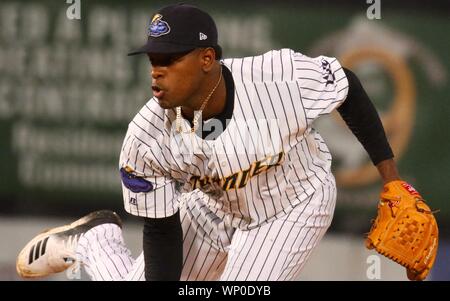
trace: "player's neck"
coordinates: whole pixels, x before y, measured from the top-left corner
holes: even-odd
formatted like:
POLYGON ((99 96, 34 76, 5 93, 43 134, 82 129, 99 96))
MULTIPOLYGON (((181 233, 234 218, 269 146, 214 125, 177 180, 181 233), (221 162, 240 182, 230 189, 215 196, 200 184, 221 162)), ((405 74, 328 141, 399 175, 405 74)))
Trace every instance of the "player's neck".
MULTIPOLYGON (((224 110, 226 101, 226 85, 223 75, 216 89, 209 100, 202 113, 202 119, 205 120, 212 118, 220 114, 224 110)), ((203 94, 208 95, 214 87, 219 79, 220 75, 222 71, 220 64, 217 64, 206 86, 208 87, 203 94)), ((196 104, 192 106, 183 106, 182 109, 183 116, 191 120, 194 116, 194 108, 198 109, 201 105, 206 96, 205 96, 196 100, 196 104)))

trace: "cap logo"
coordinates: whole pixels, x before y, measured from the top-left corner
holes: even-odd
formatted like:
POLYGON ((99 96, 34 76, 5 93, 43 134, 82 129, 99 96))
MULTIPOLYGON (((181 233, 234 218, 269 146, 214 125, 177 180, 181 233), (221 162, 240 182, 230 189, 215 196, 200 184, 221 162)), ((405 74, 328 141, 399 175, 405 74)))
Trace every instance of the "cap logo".
POLYGON ((201 32, 199 34, 199 40, 206 40, 207 39, 207 35, 201 32))
POLYGON ((168 34, 170 32, 170 28, 169 24, 165 21, 162 20, 163 15, 157 14, 152 18, 152 20, 148 28, 148 35, 152 37, 157 37, 168 34))

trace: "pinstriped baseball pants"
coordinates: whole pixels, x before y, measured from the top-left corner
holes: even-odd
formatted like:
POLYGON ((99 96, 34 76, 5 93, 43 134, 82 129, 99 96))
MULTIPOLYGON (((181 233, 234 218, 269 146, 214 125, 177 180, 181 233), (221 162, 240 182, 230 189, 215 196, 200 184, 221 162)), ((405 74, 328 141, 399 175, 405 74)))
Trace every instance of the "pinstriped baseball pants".
MULTIPOLYGON (((296 280, 312 251, 318 244, 331 223, 336 202, 336 189, 334 177, 331 175, 324 180, 324 185, 308 198, 281 217, 250 230, 243 230, 230 228, 212 212, 208 210, 202 200, 201 193, 194 192, 180 204, 183 233, 183 268, 181 280, 220 280, 233 281, 256 280, 260 281, 269 280, 296 280)), ((133 259, 123 240, 120 228, 115 225, 108 224, 98 226, 90 230, 80 239, 77 253, 88 274, 92 280, 144 280, 144 258, 142 253, 137 259, 133 259)))

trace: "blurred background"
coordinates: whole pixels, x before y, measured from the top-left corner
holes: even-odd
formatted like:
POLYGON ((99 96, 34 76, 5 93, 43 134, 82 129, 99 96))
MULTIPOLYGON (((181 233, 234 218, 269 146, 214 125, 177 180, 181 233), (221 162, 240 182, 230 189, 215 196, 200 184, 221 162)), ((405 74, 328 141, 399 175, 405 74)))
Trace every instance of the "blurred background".
MULTIPOLYGON (((125 221, 125 239, 136 256, 141 251, 141 221, 123 211, 118 169, 119 150, 129 121, 151 96, 148 60, 144 57, 127 57, 125 53, 146 41, 146 25, 155 10, 173 1, 132 1, 64 0, 22 1, 4 0, 0 5, 0 280, 18 280, 15 270, 15 258, 22 247, 42 229, 68 222, 93 210, 108 208, 117 211, 125 221), (77 1, 81 10, 76 12, 77 1)), ((450 59, 450 3, 446 1, 393 1, 382 0, 354 1, 229 1, 184 1, 197 5, 211 13, 217 24, 225 58, 261 54, 271 49, 290 48, 309 56, 325 55, 339 58, 342 64, 357 74, 378 110, 395 153, 402 176, 422 194, 433 209, 441 210, 436 215, 440 229, 440 242, 437 259, 429 280, 450 280, 450 124, 449 81, 450 59)), ((333 225, 305 268, 300 280, 406 280, 404 269, 364 248, 364 234, 369 231, 371 219, 375 217, 377 200, 381 184, 364 151, 337 115, 332 114, 316 122, 316 127, 325 139, 334 157, 333 169, 338 182, 338 199, 333 225), (373 273, 374 265, 379 267, 379 273, 373 273)), ((49 280, 86 279, 83 275, 74 277, 62 274, 49 280)))

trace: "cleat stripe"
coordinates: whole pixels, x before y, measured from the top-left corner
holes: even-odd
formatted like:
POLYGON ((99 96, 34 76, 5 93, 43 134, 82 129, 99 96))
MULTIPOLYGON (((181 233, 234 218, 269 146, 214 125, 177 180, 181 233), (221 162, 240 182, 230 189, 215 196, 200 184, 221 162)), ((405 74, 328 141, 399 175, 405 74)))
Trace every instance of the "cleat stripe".
POLYGON ((46 247, 49 237, 46 237, 43 242, 43 244, 41 250, 41 254, 40 254, 41 256, 44 255, 45 251, 46 251, 46 247))
POLYGON ((29 263, 30 265, 33 261, 33 256, 35 245, 33 245, 30 251, 29 256, 29 263))
POLYGON ((39 254, 42 241, 42 240, 38 242, 36 246, 34 257, 34 260, 37 260, 38 259, 40 255, 39 254))

